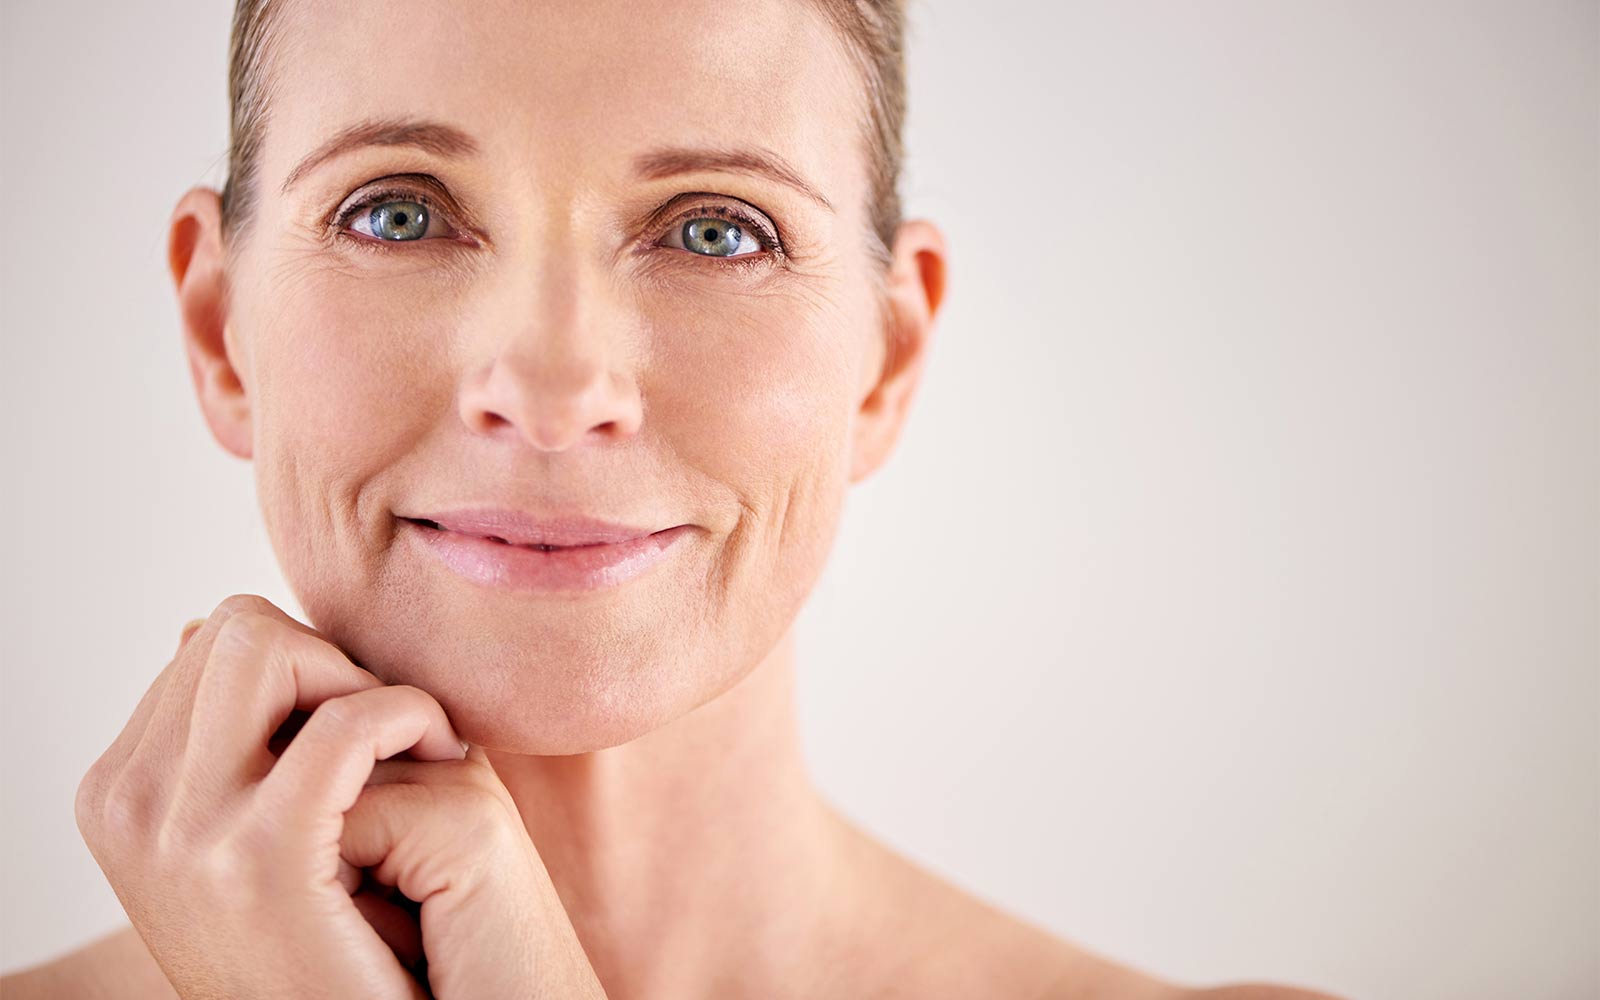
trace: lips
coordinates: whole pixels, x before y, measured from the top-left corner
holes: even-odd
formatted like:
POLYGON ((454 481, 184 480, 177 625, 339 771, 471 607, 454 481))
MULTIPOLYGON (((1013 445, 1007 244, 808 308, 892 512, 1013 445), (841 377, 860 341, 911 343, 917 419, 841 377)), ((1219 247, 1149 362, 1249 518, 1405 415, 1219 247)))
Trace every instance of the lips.
POLYGON ((420 525, 480 537, 508 545, 550 551, 627 542, 657 533, 657 529, 601 520, 577 514, 556 515, 541 517, 517 510, 492 508, 401 515, 402 519, 420 525))
POLYGON ((537 543, 514 542, 494 534, 482 535, 453 528, 447 528, 433 520, 421 518, 402 518, 411 523, 436 530, 449 530, 461 534, 484 538, 485 540, 517 548, 524 548, 542 552, 550 552, 576 548, 587 548, 609 543, 594 542, 577 545, 557 545, 537 543))
POLYGON ((684 547, 677 544, 694 530, 688 523, 657 531, 646 531, 616 524, 576 518, 535 522, 521 515, 469 516, 456 515, 429 517, 400 515, 400 541, 407 546, 417 545, 457 575, 483 587, 549 594, 607 589, 641 576, 684 547))

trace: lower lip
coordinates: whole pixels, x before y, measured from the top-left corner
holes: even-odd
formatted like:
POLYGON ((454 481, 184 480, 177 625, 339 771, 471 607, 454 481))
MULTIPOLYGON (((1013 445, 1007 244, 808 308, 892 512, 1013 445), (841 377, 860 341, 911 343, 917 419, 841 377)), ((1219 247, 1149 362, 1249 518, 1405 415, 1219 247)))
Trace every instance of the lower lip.
POLYGON ((472 582, 496 588, 540 592, 583 591, 621 584, 641 575, 665 559, 677 541, 691 529, 692 525, 682 525, 621 543, 590 545, 545 551, 495 541, 482 537, 401 521, 404 532, 415 536, 450 569, 472 582))

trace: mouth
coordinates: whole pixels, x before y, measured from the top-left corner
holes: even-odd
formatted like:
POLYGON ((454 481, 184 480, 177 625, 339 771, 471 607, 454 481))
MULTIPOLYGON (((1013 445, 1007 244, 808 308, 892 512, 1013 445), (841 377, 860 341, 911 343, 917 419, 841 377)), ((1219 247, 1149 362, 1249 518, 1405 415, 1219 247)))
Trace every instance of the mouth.
POLYGON ((681 548, 678 544, 693 528, 684 523, 653 532, 595 521, 513 521, 502 518, 490 524, 480 519, 473 530, 462 530, 463 520, 458 516, 454 524, 430 518, 397 515, 399 522, 412 530, 401 531, 449 569, 473 583, 498 589, 546 592, 591 591, 620 584, 643 574, 681 548), (537 540, 540 536, 562 538, 560 542, 537 540))
POLYGON ((429 530, 444 531, 489 540, 499 544, 549 552, 631 542, 661 533, 648 528, 596 518, 575 510, 545 512, 537 515, 531 512, 507 507, 472 507, 447 511, 394 512, 401 520, 429 530))
POLYGON ((403 517, 399 519, 421 527, 439 531, 450 531, 482 538, 488 541, 511 547, 543 552, 552 552, 572 549, 597 548, 611 543, 600 541, 562 545, 543 543, 516 542, 497 535, 446 528, 437 521, 422 518, 403 517))

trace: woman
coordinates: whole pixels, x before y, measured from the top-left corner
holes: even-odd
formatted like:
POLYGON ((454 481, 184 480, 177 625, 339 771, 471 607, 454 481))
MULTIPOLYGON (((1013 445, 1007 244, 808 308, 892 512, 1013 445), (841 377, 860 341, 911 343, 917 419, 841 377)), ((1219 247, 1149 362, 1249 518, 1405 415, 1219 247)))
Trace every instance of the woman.
POLYGON ((267 532, 310 626, 254 595, 233 595, 183 631, 178 652, 78 789, 78 825, 132 920, 128 929, 7 982, 7 996, 232 997, 1317 997, 1285 986, 1184 987, 1111 962, 984 903, 879 845, 822 799, 803 766, 793 712, 794 618, 825 564, 847 489, 883 464, 906 418, 944 291, 946 249, 932 223, 901 220, 895 193, 903 102, 900 12, 890 3, 655 4, 290 4, 243 0, 234 17, 231 172, 224 191, 188 190, 171 219, 170 252, 194 386, 216 441, 253 464, 267 532))

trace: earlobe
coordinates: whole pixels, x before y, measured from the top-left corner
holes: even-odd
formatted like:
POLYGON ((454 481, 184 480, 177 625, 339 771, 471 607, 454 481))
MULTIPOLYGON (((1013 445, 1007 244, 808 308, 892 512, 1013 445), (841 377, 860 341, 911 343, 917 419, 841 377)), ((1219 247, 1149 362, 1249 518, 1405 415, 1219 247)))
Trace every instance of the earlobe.
POLYGON ((884 294, 882 364, 858 410, 853 429, 850 482, 859 482, 883 464, 899 437, 928 354, 935 321, 944 299, 947 253, 943 234, 931 221, 918 219, 903 222, 897 230, 884 294))
POLYGON ((251 457, 251 427, 249 399, 238 363, 240 359, 229 330, 227 278, 221 231, 221 200, 216 190, 196 186, 183 194, 172 215, 168 244, 168 263, 177 294, 186 355, 202 412, 216 440, 231 453, 246 460, 251 457))

